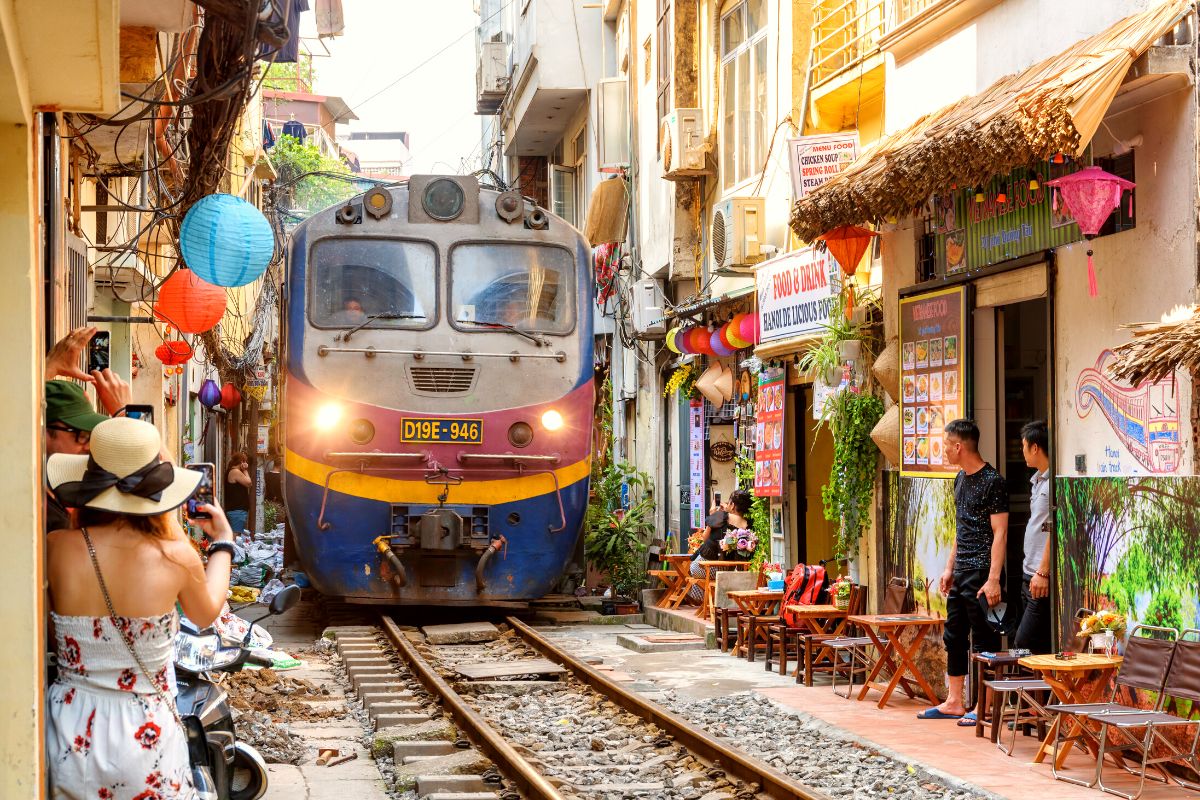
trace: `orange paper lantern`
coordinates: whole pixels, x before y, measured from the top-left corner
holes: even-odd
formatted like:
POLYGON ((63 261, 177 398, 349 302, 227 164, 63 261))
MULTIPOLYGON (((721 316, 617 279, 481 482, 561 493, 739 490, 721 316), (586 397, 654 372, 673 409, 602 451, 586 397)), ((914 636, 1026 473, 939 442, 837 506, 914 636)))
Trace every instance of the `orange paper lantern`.
POLYGON ((205 282, 188 269, 179 268, 159 287, 158 295, 154 308, 154 316, 168 323, 184 333, 200 333, 210 330, 221 320, 226 308, 226 295, 224 289, 205 282))
POLYGON ((834 256, 846 277, 845 285, 848 293, 846 307, 846 317, 850 318, 854 303, 854 296, 852 279, 863 256, 874 238, 880 234, 859 226, 845 225, 834 229, 819 237, 817 241, 823 241, 830 253, 834 256))

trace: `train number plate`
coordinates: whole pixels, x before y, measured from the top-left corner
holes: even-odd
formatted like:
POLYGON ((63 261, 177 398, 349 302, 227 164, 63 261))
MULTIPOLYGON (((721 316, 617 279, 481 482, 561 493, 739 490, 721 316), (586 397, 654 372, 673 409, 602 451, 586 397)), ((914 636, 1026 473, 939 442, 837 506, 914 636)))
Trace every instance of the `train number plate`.
POLYGON ((401 418, 401 441, 405 443, 438 443, 481 444, 483 440, 483 423, 480 419, 421 418, 401 418))

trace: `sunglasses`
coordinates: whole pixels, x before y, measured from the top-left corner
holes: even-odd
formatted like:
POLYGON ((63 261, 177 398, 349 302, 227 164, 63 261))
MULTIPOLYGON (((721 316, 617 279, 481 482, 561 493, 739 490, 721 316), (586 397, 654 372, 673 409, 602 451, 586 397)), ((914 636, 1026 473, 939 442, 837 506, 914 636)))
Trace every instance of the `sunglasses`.
POLYGON ((74 434, 76 443, 83 445, 89 443, 91 435, 91 431, 84 431, 64 425, 58 426, 52 424, 47 426, 47 429, 61 432, 74 434))

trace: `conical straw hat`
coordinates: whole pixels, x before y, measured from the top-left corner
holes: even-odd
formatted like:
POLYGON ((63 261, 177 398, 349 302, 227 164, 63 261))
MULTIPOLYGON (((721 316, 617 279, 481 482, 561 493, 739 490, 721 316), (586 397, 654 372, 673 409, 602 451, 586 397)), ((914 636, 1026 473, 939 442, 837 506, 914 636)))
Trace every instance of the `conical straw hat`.
POLYGON ((893 404, 883 415, 870 434, 871 438, 890 463, 894 465, 901 465, 901 416, 899 404, 893 404))
POLYGON ((728 402, 734 398, 734 388, 735 380, 733 372, 731 368, 727 366, 722 366, 722 372, 716 381, 716 387, 723 397, 723 402, 728 402))
POLYGON ((695 387, 713 406, 721 406, 724 402, 724 395, 717 387, 717 383, 723 374, 723 369, 719 363, 713 362, 696 381, 695 387))
POLYGON ((900 363, 899 358, 900 350, 897 338, 892 338, 884 349, 876 358, 872 368, 872 374, 894 402, 899 399, 900 363))

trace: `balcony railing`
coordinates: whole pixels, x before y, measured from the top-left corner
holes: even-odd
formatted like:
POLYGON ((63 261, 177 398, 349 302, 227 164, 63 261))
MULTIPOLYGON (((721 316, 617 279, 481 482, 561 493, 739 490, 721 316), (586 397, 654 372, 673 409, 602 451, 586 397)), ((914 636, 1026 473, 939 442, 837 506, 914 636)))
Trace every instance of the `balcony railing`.
MULTIPOLYGON (((887 16, 883 0, 821 0, 814 10, 810 75, 810 85, 815 86, 858 64, 878 52, 878 42, 886 30, 887 16)), ((907 0, 912 5, 929 4, 938 0, 907 0)))
POLYGON ((896 28, 933 6, 946 1, 944 0, 891 0, 891 12, 888 26, 889 30, 896 28))

